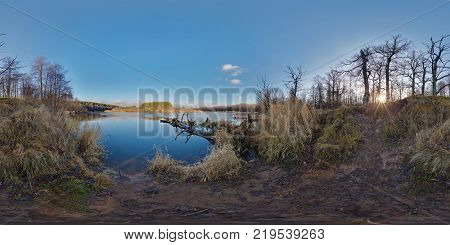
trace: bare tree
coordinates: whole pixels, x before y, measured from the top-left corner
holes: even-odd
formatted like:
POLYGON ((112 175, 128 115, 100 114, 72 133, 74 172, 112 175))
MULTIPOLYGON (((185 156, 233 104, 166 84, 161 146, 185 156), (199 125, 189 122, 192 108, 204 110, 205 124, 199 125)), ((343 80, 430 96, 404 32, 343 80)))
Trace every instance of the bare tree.
POLYGON ((44 86, 43 81, 44 77, 44 73, 46 69, 47 63, 45 58, 43 57, 37 57, 35 60, 33 65, 32 66, 32 73, 36 79, 36 84, 38 85, 39 91, 39 97, 42 101, 44 98, 44 86))
MULTIPOLYGON (((4 58, 0 58, 0 62, 2 62, 2 68, 0 68, 0 76, 7 72, 9 68, 13 65, 17 58, 10 59, 10 57, 2 57, 4 58), (5 63, 5 59, 6 61, 8 58, 9 63, 5 63)), ((5 44, 5 42, 0 42, 0 48, 4 46, 5 44)), ((6 35, 4 34, 0 34, 0 37, 6 35)))
POLYGON ((421 54, 420 67, 420 73, 421 91, 421 95, 423 96, 425 95, 426 85, 430 80, 428 76, 427 77, 428 65, 428 61, 424 54, 421 54))
POLYGON ((336 106, 340 104, 343 93, 344 95, 345 90, 345 86, 343 86, 343 81, 342 76, 343 72, 339 71, 336 69, 331 69, 326 75, 326 83, 327 89, 326 87, 327 103, 331 106, 336 106))
POLYGON ((22 75, 19 71, 21 67, 19 62, 16 58, 8 57, 4 57, 6 58, 2 59, 2 64, 0 69, 4 71, 1 75, 0 73, 1 78, 2 96, 5 97, 17 97, 18 93, 18 84, 22 75))
POLYGON ((360 50, 359 53, 354 55, 351 59, 344 62, 344 65, 348 65, 351 67, 350 68, 347 72, 354 76, 359 77, 362 75, 364 88, 363 102, 364 104, 368 104, 370 96, 370 87, 369 80, 370 72, 368 66, 369 61, 370 57, 372 54, 372 49, 368 47, 365 48, 360 50))
POLYGON ((65 78, 66 72, 62 66, 58 64, 48 64, 47 67, 47 73, 48 81, 47 85, 45 89, 47 91, 45 99, 49 103, 54 107, 57 107, 61 101, 67 100, 72 98, 72 89, 70 86, 70 81, 65 78))
POLYGON ((313 85, 311 86, 310 93, 310 98, 312 102, 316 108, 320 108, 323 107, 325 101, 324 98, 324 93, 325 89, 324 84, 325 78, 319 75, 313 78, 313 85))
POLYGON ((383 44, 375 48, 376 52, 381 55, 384 60, 385 68, 384 67, 385 72, 386 92, 386 100, 389 101, 391 96, 391 90, 390 78, 392 65, 399 56, 403 53, 409 49, 410 42, 404 39, 399 35, 394 36, 383 44))
POLYGON ((432 36, 430 39, 430 43, 426 44, 428 57, 428 61, 431 67, 431 75, 432 91, 432 95, 438 95, 438 90, 437 88, 438 82, 445 78, 450 76, 450 59, 446 57, 448 53, 450 46, 449 44, 445 43, 445 39, 450 36, 450 35, 443 35, 439 40, 433 40, 432 36))
POLYGON ((28 75, 24 75, 23 77, 22 75, 21 82, 22 86, 21 87, 21 95, 23 99, 32 99, 35 94, 35 88, 33 84, 32 77, 33 76, 28 75))
POLYGON ((301 82, 304 75, 304 73, 301 66, 294 68, 290 66, 288 66, 286 71, 284 72, 288 74, 288 79, 290 80, 285 81, 285 84, 288 90, 289 96, 292 100, 298 98, 299 92, 301 89, 301 82))
POLYGON ((401 73, 402 75, 410 80, 411 95, 415 96, 416 84, 416 79, 419 75, 420 73, 421 63, 422 57, 415 50, 411 50, 408 54, 402 66, 401 73))
POLYGON ((269 109, 272 103, 275 103, 279 101, 281 96, 281 92, 278 88, 274 88, 268 81, 266 77, 260 77, 262 78, 258 78, 258 82, 257 87, 255 92, 256 94, 256 98, 258 103, 261 107, 261 110, 266 113, 269 109))

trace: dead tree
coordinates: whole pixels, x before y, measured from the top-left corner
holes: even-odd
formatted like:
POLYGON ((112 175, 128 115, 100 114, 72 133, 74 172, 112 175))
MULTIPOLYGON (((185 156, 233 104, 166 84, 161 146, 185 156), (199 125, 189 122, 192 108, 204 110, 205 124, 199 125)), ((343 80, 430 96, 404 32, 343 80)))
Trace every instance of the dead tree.
POLYGON ((438 82, 445 78, 450 76, 450 59, 446 57, 446 56, 450 47, 449 43, 445 43, 445 39, 450 36, 450 35, 443 36, 439 40, 433 40, 432 36, 430 39, 430 43, 425 45, 427 46, 428 61, 431 67, 431 75, 432 91, 432 95, 437 95, 438 91, 437 86, 438 82))
POLYGON ((428 61, 426 57, 422 54, 421 53, 420 67, 420 73, 421 91, 421 95, 423 96, 425 95, 426 85, 430 80, 428 76, 427 77, 428 65, 428 61))
POLYGON ((169 124, 177 130, 176 140, 180 135, 186 135, 186 144, 190 138, 194 135, 204 138, 211 142, 214 142, 213 136, 217 129, 204 126, 197 125, 194 121, 189 120, 189 114, 183 113, 180 120, 177 114, 176 118, 161 118, 159 122, 169 124))
POLYGON ((288 66, 286 71, 284 72, 288 74, 288 79, 290 80, 285 81, 285 85, 288 90, 289 95, 290 99, 296 99, 298 98, 298 94, 301 88, 301 82, 304 75, 304 72, 302 71, 302 67, 300 66, 296 68, 295 69, 290 66, 288 66))
POLYGON ((2 61, 2 65, 0 69, 4 71, 1 75, 0 73, 1 78, 2 94, 3 97, 17 97, 18 95, 18 90, 19 84, 18 84, 22 75, 19 71, 22 67, 20 65, 19 61, 15 58, 9 57, 5 57, 2 61))
MULTIPOLYGON (((6 72, 13 66, 16 61, 17 57, 16 57, 11 60, 10 58, 9 62, 4 62, 10 57, 2 57, 4 58, 0 58, 0 62, 3 62, 3 65, 1 69, 0 70, 0 76, 4 74, 6 72)), ((5 44, 5 42, 0 42, 0 48, 4 46, 5 44)), ((0 34, 0 37, 6 35, 4 34, 0 34)))
POLYGON ((363 103, 363 104, 367 104, 369 103, 370 95, 370 89, 369 80, 370 72, 368 68, 369 59, 372 54, 372 49, 368 47, 361 49, 359 53, 354 55, 351 59, 344 62, 344 65, 346 65, 350 66, 350 70, 345 71, 353 76, 360 77, 362 74, 364 88, 363 103))
POLYGON ((32 66, 32 72, 37 80, 36 83, 38 85, 39 89, 39 97, 42 101, 44 98, 44 86, 43 82, 44 78, 44 73, 46 69, 47 63, 44 57, 37 57, 35 60, 33 65, 32 66))
POLYGON ((324 86, 324 82, 322 82, 326 79, 319 75, 318 75, 313 78, 313 85, 311 86, 310 93, 310 98, 312 102, 316 108, 322 108, 324 104, 324 93, 325 89, 324 86))
POLYGON ((383 77, 384 67, 383 59, 378 59, 378 57, 372 56, 371 59, 372 61, 370 62, 371 66, 370 70, 371 70, 372 84, 373 88, 372 89, 372 102, 375 102, 377 98, 380 98, 382 86, 383 77))
POLYGON ((345 91, 345 87, 341 85, 343 85, 343 83, 342 74, 344 73, 335 69, 333 69, 327 73, 326 81, 327 89, 326 93, 327 95, 327 102, 331 107, 336 106, 340 104, 342 95, 343 95, 345 91))
POLYGON ((421 66, 421 62, 422 58, 415 50, 411 50, 408 54, 403 64, 402 63, 401 75, 402 75, 410 80, 411 95, 415 96, 416 84, 416 79, 419 75, 421 66))
POLYGON ((271 104, 276 103, 281 100, 282 100, 282 95, 279 89, 272 86, 268 81, 266 77, 260 77, 259 80, 257 87, 255 91, 256 97, 256 99, 261 108, 261 111, 266 112, 268 111, 271 105, 271 104))
POLYGON ((386 94, 386 101, 390 101, 391 90, 390 78, 392 65, 399 56, 403 53, 409 49, 410 42, 404 39, 402 39, 400 35, 396 35, 391 38, 392 39, 387 41, 381 45, 376 47, 375 50, 384 59, 385 69, 386 94))

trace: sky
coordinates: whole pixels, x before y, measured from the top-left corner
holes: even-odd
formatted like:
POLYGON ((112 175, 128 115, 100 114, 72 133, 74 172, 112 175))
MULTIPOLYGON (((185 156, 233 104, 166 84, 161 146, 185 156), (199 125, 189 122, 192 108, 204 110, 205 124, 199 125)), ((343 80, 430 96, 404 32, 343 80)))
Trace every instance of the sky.
MULTIPOLYGON (((304 82, 308 85, 313 77, 323 73, 338 63, 335 58, 343 59, 350 56, 345 54, 372 40, 371 44, 378 44, 396 33, 413 41, 418 48, 432 36, 438 37, 443 34, 450 34, 450 4, 448 0, 397 1, 387 0, 370 1, 350 0, 332 1, 318 0, 314 1, 286 0, 271 1, 199 0, 163 0, 121 1, 105 0, 49 1, 0 0, 0 33, 7 34, 1 40, 7 42, 0 55, 18 56, 27 71, 36 56, 45 56, 49 61, 62 64, 68 71, 67 76, 71 81, 75 96, 81 100, 115 103, 132 104, 137 102, 140 89, 151 89, 161 91, 165 88, 184 88, 192 89, 196 94, 203 88, 229 88, 242 90, 256 85, 258 77, 264 76, 279 87, 286 79, 285 66, 302 66, 307 73, 304 82), (428 11, 444 3, 449 3, 428 13, 428 11)), ((245 101, 238 95, 233 97, 231 103, 253 102, 251 97, 245 101)), ((219 97, 217 104, 224 104, 224 98, 219 97)))

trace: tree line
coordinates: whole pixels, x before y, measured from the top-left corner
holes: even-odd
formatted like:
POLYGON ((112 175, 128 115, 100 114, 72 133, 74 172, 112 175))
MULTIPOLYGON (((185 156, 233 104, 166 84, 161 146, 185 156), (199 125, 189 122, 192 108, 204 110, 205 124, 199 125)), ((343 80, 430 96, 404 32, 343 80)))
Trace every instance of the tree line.
MULTIPOLYGON (((381 44, 366 46, 322 75, 318 75, 311 79, 312 84, 308 90, 304 88, 304 81, 305 73, 300 66, 295 68, 288 66, 286 72, 288 79, 284 82, 288 98, 297 98, 310 101, 313 105, 319 108, 328 107, 333 107, 345 104, 349 105, 374 103, 397 100, 408 96, 423 95, 433 95, 450 96, 450 35, 443 35, 436 39, 431 37, 429 41, 423 44, 420 49, 415 48, 413 42, 399 35, 395 35, 381 44)), ((256 93, 258 104, 264 109, 268 109, 271 103, 285 99, 280 89, 273 86, 264 78, 259 78, 256 93)))
MULTIPOLYGON (((31 66, 28 73, 23 71, 25 67, 21 63, 16 57, 0 57, 0 97, 7 98, 37 99, 45 103, 55 107, 59 106, 61 102, 66 101, 73 98, 72 87, 71 89, 70 82, 66 77, 67 72, 62 65, 49 62, 45 57, 37 57, 31 66)), ((4 46, 5 42, 1 42, 0 47, 4 46)))

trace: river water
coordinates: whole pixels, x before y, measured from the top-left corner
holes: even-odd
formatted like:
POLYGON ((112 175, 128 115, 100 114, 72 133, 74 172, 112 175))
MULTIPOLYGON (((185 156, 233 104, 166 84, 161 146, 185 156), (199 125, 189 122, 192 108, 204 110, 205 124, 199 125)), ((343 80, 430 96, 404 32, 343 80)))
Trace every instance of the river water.
MULTIPOLYGON (((162 117, 172 117, 176 114, 152 113, 118 112, 99 113, 99 117, 83 120, 82 124, 98 125, 101 130, 101 143, 104 147, 106 151, 104 163, 107 167, 111 167, 124 172, 134 172, 145 171, 148 160, 153 158, 157 150, 169 154, 172 158, 184 161, 187 164, 193 164, 204 158, 208 154, 211 149, 210 143, 201 137, 193 136, 186 142, 186 135, 181 135, 175 140, 177 133, 173 127, 167 124, 160 123, 159 119, 162 117)), ((189 114, 189 119, 202 122, 208 118, 211 120, 225 120, 233 122, 239 122, 234 117, 235 114, 230 112, 195 112, 189 114)))

